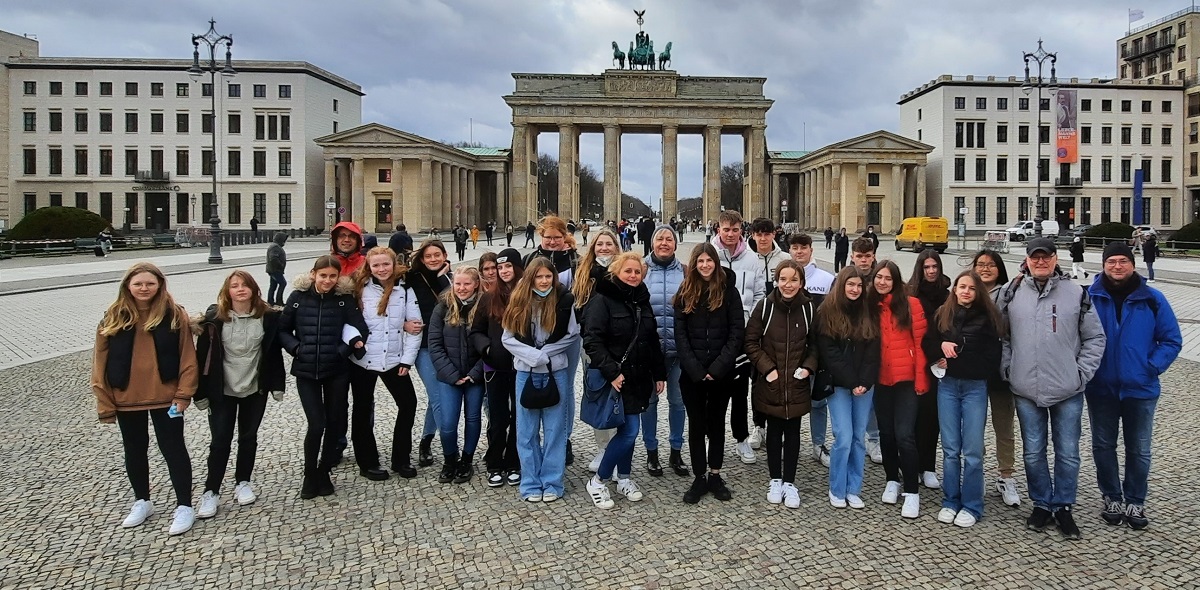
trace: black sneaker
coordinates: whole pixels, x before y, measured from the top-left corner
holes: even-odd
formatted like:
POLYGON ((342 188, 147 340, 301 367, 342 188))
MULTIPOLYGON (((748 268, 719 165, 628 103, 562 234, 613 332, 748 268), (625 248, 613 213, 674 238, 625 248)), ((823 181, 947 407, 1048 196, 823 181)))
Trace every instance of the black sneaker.
POLYGON ((1039 507, 1035 507, 1032 513, 1028 518, 1026 524, 1026 529, 1035 531, 1042 532, 1051 525, 1054 519, 1054 515, 1048 510, 1039 507))
POLYGON ((1077 540, 1081 538, 1081 533, 1074 521, 1070 506, 1066 506, 1061 508, 1054 513, 1055 520, 1057 521, 1058 527, 1064 539, 1069 540, 1077 540))
POLYGON ((708 490, 720 501, 727 501, 731 500, 732 496, 731 492, 724 482, 720 475, 716 473, 710 473, 707 477, 708 490))
POLYGON ((1105 508, 1100 515, 1105 522, 1110 525, 1119 525, 1123 523, 1125 519, 1125 507, 1121 502, 1105 499, 1105 508))
POLYGON ((1149 524, 1149 520, 1142 505, 1130 504, 1126 508, 1125 519, 1131 529, 1136 530, 1141 530, 1146 528, 1149 524))
POLYGON ((683 496, 683 502, 690 504, 695 504, 699 502, 701 498, 709 492, 709 484, 703 475, 696 477, 692 484, 683 496))
POLYGON ((418 473, 416 468, 407 462, 403 464, 392 464, 392 471, 396 473, 402 478, 411 479, 416 477, 418 473))
POLYGON ((657 449, 652 451, 647 451, 647 472, 654 477, 661 477, 664 475, 664 471, 661 466, 657 449))
POLYGON ((439 475, 438 482, 443 484, 452 482, 456 475, 457 460, 452 457, 447 457, 439 475))
POLYGON ((566 450, 565 465, 569 466, 574 463, 575 457, 573 451, 572 443, 569 439, 567 442, 566 450))
POLYGON ((493 488, 505 486, 505 474, 501 471, 489 471, 487 479, 487 486, 493 488))
POLYGON ((419 458, 418 465, 421 467, 427 467, 433 465, 434 461, 431 448, 433 437, 431 434, 422 438, 419 444, 419 458))
POLYGON ((474 472, 473 462, 465 458, 459 462, 454 472, 453 483, 458 484, 463 484, 468 482, 473 478, 474 472))

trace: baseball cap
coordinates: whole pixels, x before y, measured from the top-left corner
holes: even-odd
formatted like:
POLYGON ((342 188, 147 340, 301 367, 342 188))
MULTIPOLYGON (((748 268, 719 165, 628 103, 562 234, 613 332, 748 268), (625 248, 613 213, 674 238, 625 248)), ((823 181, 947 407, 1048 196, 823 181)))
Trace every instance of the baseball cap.
POLYGON ((1029 240, 1026 245, 1026 251, 1027 255, 1031 256, 1040 251, 1049 254, 1056 254, 1057 251, 1056 246, 1052 239, 1044 237, 1040 237, 1029 240))

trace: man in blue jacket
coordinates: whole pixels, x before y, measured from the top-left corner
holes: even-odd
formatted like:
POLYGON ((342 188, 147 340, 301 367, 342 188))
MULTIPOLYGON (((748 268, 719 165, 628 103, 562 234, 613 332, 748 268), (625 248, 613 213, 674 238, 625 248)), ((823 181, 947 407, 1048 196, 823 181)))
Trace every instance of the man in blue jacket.
POLYGON ((1101 516, 1110 526, 1126 523, 1134 530, 1144 529, 1150 523, 1144 509, 1148 486, 1153 419, 1161 388, 1159 377, 1174 361, 1182 348, 1182 337, 1175 314, 1161 291, 1146 285, 1146 280, 1136 272, 1134 253, 1124 242, 1112 242, 1103 251, 1103 271, 1088 289, 1107 338, 1100 366, 1085 391, 1092 430, 1092 444, 1098 482, 1105 506, 1101 516), (1122 483, 1117 456, 1118 428, 1123 430, 1125 454, 1125 477, 1122 483))

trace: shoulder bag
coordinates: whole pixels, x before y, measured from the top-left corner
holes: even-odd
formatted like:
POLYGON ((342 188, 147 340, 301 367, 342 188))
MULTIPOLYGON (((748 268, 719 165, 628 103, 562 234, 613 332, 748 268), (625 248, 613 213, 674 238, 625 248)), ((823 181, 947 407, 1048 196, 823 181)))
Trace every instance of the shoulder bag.
MULTIPOLYGON (((580 420, 596 429, 603 430, 615 428, 624 424, 625 418, 622 394, 615 390, 599 369, 589 367, 584 376, 584 393, 580 408, 580 420)), ((641 318, 640 310, 636 310, 636 321, 633 339, 620 360, 619 366, 623 366, 637 341, 641 318)))

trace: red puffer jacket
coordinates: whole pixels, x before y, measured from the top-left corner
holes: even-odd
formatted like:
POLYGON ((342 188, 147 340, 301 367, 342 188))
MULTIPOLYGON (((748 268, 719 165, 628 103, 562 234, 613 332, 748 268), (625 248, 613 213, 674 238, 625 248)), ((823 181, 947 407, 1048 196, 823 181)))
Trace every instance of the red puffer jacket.
POLYGON ((927 371, 922 369, 928 364, 920 344, 926 332, 927 323, 921 303, 915 297, 908 297, 911 319, 911 326, 909 330, 902 329, 896 322, 890 308, 892 294, 887 294, 880 304, 881 332, 881 361, 879 383, 888 386, 907 381, 913 381, 916 392, 921 395, 929 390, 927 371))

